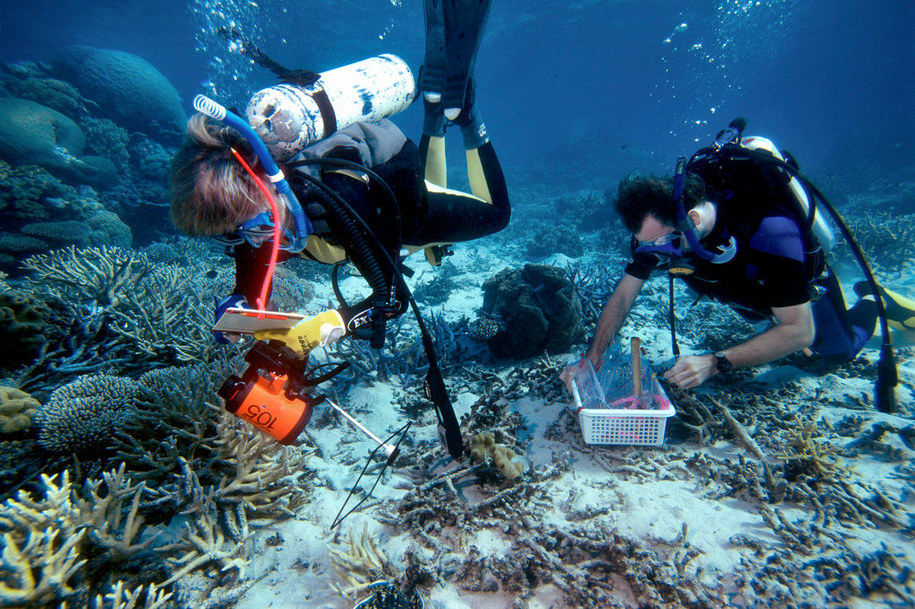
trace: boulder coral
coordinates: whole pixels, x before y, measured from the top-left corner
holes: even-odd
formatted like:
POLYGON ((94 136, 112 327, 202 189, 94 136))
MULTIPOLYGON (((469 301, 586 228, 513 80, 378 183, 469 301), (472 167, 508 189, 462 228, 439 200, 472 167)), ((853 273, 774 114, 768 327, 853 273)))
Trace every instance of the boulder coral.
POLYGON ((83 44, 65 48, 54 63, 55 70, 64 78, 76 85, 82 95, 98 104, 104 114, 129 130, 151 133, 169 140, 178 140, 183 132, 186 118, 178 92, 168 79, 151 64, 137 55, 122 51, 94 48, 83 44))
POLYGON ((547 265, 526 264, 523 269, 505 269, 483 283, 484 298, 481 314, 493 319, 498 319, 503 330, 489 339, 490 347, 496 355, 518 359, 533 357, 546 351, 550 353, 566 352, 579 337, 582 331, 582 311, 572 283, 561 269, 547 265))
POLYGON ((97 172, 93 167, 80 160, 85 148, 85 137, 79 126, 64 114, 35 102, 14 97, 0 97, 0 157, 14 165, 40 165, 59 177, 77 180, 91 179, 97 172))
POLYGON ((29 394, 17 388, 4 386, 0 386, 0 434, 11 434, 28 429, 35 414, 41 405, 38 401, 29 394))
POLYGON ((39 354, 47 339, 48 322, 52 313, 50 308, 43 302, 24 290, 4 289, 0 291, 0 344, 4 345, 0 353, 0 369, 12 369, 34 360, 39 354))

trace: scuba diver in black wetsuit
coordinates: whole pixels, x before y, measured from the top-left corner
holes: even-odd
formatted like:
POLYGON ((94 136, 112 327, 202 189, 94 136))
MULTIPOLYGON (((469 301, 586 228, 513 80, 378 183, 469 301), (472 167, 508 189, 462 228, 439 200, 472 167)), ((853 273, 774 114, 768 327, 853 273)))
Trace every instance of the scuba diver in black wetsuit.
MULTIPOLYGON (((277 166, 263 142, 268 140, 233 113, 206 99, 194 105, 202 112, 189 120, 186 141, 172 161, 170 179, 171 216, 178 229, 190 235, 215 237, 228 245, 236 266, 236 284, 232 294, 217 303, 217 318, 229 308, 250 307, 266 310, 275 261, 297 256, 333 265, 349 259, 370 284, 371 294, 361 302, 324 312, 289 329, 271 329, 255 332, 255 339, 282 341, 301 359, 314 347, 348 336, 369 340, 375 349, 384 345, 386 321, 405 312, 412 301, 401 273, 400 251, 424 249, 431 264, 439 264, 449 245, 498 232, 508 225, 511 209, 503 173, 474 101, 473 67, 489 9, 489 0, 426 0, 427 49, 419 83, 425 111, 423 133, 418 147, 390 121, 358 122, 336 129, 335 115, 322 74, 286 70, 249 44, 241 45, 257 62, 283 75, 284 83, 305 89, 309 103, 317 103, 326 136, 300 149, 289 161, 277 166), (450 125, 458 125, 464 141, 471 194, 447 189, 444 136, 450 125), (282 203, 271 210, 271 191, 262 184, 275 181, 282 203)), ((440 407, 447 398, 440 380, 427 380, 427 394, 440 407)), ((457 458, 461 451, 456 419, 450 426, 449 452, 457 458)), ((283 109, 285 118, 301 111, 298 107, 283 109)), ((367 83, 353 82, 361 96, 367 83)))
MULTIPOLYGON (((615 208, 632 234, 632 258, 602 313, 591 347, 585 356, 596 367, 627 316, 641 288, 653 270, 663 268, 686 281, 693 291, 727 304, 750 322, 764 322, 767 328, 749 340, 714 353, 680 356, 674 337, 675 365, 663 375, 672 383, 683 388, 694 388, 713 376, 738 368, 762 364, 802 349, 834 363, 852 360, 874 333, 878 317, 883 323, 884 345, 878 379, 878 409, 892 411, 896 378, 887 325, 904 329, 915 314, 912 302, 877 285, 862 257, 858 256, 869 282, 855 286, 862 298, 848 309, 838 280, 825 263, 824 245, 830 247, 833 236, 817 212, 822 207, 835 213, 823 196, 765 138, 741 137, 745 122, 737 118, 713 146, 697 152, 688 164, 681 158, 674 178, 632 176, 621 181, 615 208)), ((568 386, 581 367, 576 363, 563 370, 561 376, 568 386)), ((833 215, 849 242, 854 242, 837 213, 833 215)))

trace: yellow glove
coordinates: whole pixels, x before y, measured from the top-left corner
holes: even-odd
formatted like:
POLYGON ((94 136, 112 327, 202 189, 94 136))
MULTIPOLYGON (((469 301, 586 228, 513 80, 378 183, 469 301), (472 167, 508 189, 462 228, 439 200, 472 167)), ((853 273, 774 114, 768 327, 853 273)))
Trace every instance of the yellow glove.
POLYGON ((274 339, 282 341, 301 357, 306 357, 315 347, 325 345, 340 339, 344 336, 346 330, 342 316, 335 310, 328 310, 310 318, 301 321, 291 328, 287 329, 280 329, 262 330, 255 332, 254 337, 259 340, 267 340, 274 339))

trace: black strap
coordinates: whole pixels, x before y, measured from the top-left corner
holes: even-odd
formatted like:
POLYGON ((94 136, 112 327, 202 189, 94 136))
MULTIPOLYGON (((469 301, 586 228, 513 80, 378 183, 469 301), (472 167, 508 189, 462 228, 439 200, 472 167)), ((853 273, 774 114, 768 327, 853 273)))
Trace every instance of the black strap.
POLYGON ((318 73, 303 69, 291 70, 271 58, 249 40, 235 27, 220 27, 216 32, 231 42, 237 43, 240 52, 262 67, 274 73, 277 77, 286 82, 304 87, 317 87, 308 94, 314 99, 319 109, 325 127, 324 136, 327 136, 337 131, 337 120, 332 104, 325 90, 321 87, 316 85, 320 77, 318 73))
POLYGON ((323 136, 326 137, 337 131, 337 122, 333 106, 326 92, 321 86, 309 92, 309 94, 316 103, 319 109, 324 125, 324 131, 323 136))
POLYGON ((670 273, 668 274, 669 284, 669 319, 671 334, 672 348, 673 354, 676 358, 680 356, 680 351, 676 336, 676 323, 675 308, 674 285, 674 275, 670 273))

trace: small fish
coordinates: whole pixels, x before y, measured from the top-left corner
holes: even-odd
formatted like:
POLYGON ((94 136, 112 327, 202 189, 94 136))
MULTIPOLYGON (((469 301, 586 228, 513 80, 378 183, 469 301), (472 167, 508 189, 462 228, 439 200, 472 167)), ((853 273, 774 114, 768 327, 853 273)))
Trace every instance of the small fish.
POLYGON ((211 279, 218 277, 218 273, 216 270, 212 269, 205 273, 205 277, 211 279))

